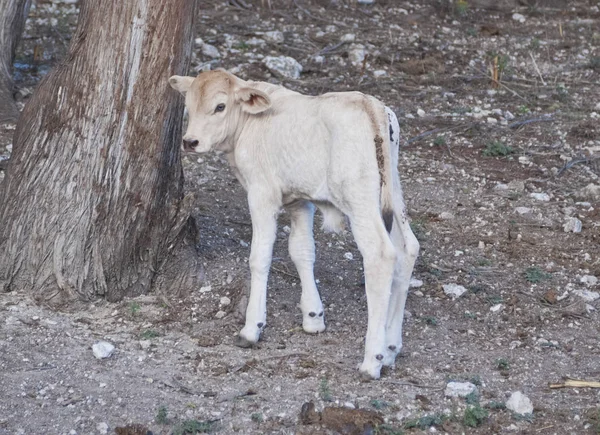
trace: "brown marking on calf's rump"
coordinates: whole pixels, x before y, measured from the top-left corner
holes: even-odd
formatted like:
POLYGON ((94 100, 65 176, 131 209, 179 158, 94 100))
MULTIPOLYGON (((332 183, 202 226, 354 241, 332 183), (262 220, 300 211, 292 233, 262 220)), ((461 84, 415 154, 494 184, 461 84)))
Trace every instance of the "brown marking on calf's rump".
POLYGON ((384 172, 384 167, 385 163, 382 146, 384 140, 377 134, 374 139, 376 151, 376 158, 379 172, 380 180, 380 184, 382 187, 385 183, 384 172))
MULTIPOLYGON (((376 158, 380 180, 380 189, 382 189, 386 183, 385 170, 385 157, 383 149, 383 139, 379 133, 379 124, 375 115, 373 106, 366 96, 362 98, 363 108, 369 119, 371 124, 372 130, 375 135, 374 139, 376 155, 376 158)), ((390 233, 392 229, 393 221, 393 209, 387 204, 382 210, 382 218, 387 232, 390 233)))
MULTIPOLYGON (((382 145, 384 140, 377 134, 374 139, 376 151, 376 158, 379 172, 380 180, 380 188, 381 190, 386 183, 386 180, 384 175, 385 167, 385 163, 383 150, 382 145)), ((382 218, 384 222, 387 232, 390 233, 392 229, 393 219, 393 209, 386 207, 382 211, 382 218)))

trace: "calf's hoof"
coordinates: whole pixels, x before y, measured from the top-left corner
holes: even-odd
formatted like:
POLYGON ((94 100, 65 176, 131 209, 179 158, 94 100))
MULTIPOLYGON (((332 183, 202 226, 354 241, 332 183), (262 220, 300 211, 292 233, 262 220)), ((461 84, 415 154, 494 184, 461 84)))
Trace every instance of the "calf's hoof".
POLYGON ((400 351, 400 348, 396 346, 392 345, 391 345, 386 348, 386 349, 384 353, 384 357, 382 361, 383 366, 392 367, 392 369, 395 365, 395 362, 396 358, 400 351))
POLYGON ((238 335, 234 341, 234 345, 241 348, 251 348, 257 343, 248 340, 240 335, 238 335))
POLYGON ((261 332, 265 325, 265 322, 259 322, 256 326, 247 324, 240 332, 234 344, 239 347, 245 348, 249 348, 255 345, 259 340, 261 332))
POLYGON ((375 362, 370 362, 372 361, 362 363, 359 369, 361 380, 366 381, 375 380, 380 378, 380 374, 382 365, 380 360, 375 360, 375 362))
POLYGON ((307 333, 314 334, 322 332, 326 329, 324 318, 323 311, 317 312, 311 312, 307 315, 303 316, 303 330, 307 333))

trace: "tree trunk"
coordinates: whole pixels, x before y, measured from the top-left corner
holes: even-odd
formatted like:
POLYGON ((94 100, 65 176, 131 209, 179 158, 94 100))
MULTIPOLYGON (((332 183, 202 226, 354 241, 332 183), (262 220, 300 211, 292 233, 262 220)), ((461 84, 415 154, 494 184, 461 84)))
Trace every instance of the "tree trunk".
POLYGON ((30 6, 30 0, 0 0, 0 124, 11 121, 16 121, 19 113, 16 106, 13 96, 12 66, 17 46, 20 39, 30 6))
POLYGON ((77 28, 66 59, 43 80, 23 111, 15 132, 13 155, 0 190, 0 266, 0 290, 27 290, 40 302, 58 306, 76 299, 90 300, 102 296, 111 301, 147 292, 159 281, 161 291, 177 291, 196 284, 202 275, 195 254, 195 227, 189 216, 189 199, 183 199, 183 176, 179 150, 183 109, 181 98, 167 86, 169 76, 186 72, 191 52, 196 0, 150 0, 128 1, 97 0, 83 2, 77 28), (158 277, 160 270, 168 276, 158 277))

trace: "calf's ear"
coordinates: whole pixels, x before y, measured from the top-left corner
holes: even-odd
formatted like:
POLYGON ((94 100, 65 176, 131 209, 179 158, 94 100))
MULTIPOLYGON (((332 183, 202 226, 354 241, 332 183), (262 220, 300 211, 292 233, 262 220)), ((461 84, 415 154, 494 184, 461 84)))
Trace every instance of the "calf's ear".
POLYGON ((236 90, 236 99, 241 105, 244 111, 251 114, 257 114, 268 110, 271 106, 271 100, 267 94, 255 88, 246 87, 236 90))
POLYGON ((183 95, 185 95, 191 87, 192 83, 194 79, 193 77, 179 76, 175 75, 170 77, 168 81, 172 88, 179 92, 183 95))

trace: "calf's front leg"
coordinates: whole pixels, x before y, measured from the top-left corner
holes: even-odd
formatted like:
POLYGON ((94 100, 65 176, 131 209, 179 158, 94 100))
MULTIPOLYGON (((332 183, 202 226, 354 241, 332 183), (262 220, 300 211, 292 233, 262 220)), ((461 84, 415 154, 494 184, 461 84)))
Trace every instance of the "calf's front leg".
POLYGON ((313 204, 307 201, 300 201, 288 207, 291 217, 291 233, 289 239, 289 252, 300 277, 302 288, 302 292, 300 304, 303 317, 303 328, 306 333, 318 333, 325 330, 324 313, 322 302, 315 282, 313 269, 315 260, 315 251, 313 231, 313 221, 315 208, 313 204))
POLYGON ((247 308, 245 325, 241 331, 235 344, 241 347, 249 347, 258 342, 261 333, 266 324, 266 304, 268 275, 272 259, 272 251, 276 236, 277 224, 277 215, 281 206, 280 202, 272 200, 269 195, 265 195, 258 192, 249 192, 248 199, 253 231, 249 263, 251 271, 251 290, 247 308))

